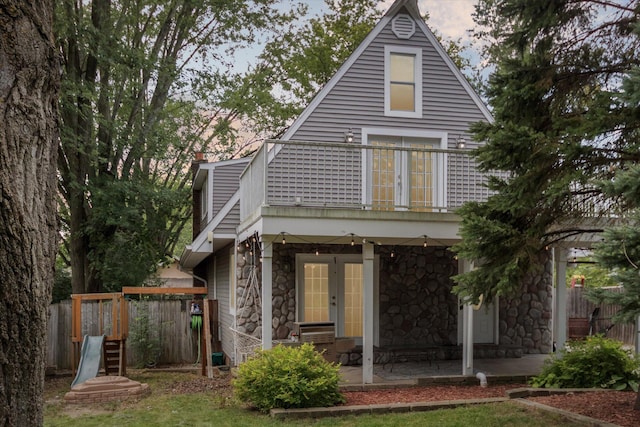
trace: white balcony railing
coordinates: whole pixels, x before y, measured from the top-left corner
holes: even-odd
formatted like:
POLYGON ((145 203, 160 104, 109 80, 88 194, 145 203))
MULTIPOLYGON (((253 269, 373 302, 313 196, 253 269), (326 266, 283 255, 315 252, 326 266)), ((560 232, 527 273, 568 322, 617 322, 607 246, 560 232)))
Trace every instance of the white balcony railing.
POLYGON ((487 176, 478 172, 474 159, 466 151, 386 146, 376 146, 355 144, 288 141, 267 141, 259 148, 251 162, 241 176, 241 219, 245 219, 261 205, 359 209, 452 212, 467 201, 485 201, 490 193, 486 186, 487 176))
MULTIPOLYGON (((241 198, 241 221, 262 205, 401 211, 453 212, 467 201, 485 201, 491 193, 486 185, 488 176, 478 171, 475 160, 468 151, 424 148, 292 141, 266 141, 258 150, 240 178, 241 198)), ((607 198, 597 191, 589 191, 583 186, 571 186, 570 210, 579 218, 599 217, 620 218, 624 209, 617 202, 607 198)))

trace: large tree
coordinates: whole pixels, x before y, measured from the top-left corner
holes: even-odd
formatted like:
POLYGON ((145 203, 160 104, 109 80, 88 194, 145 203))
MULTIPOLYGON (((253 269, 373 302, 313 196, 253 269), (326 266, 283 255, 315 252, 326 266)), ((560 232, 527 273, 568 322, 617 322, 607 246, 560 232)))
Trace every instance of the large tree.
POLYGON ((640 116, 637 102, 625 101, 622 81, 640 62, 640 40, 632 31, 633 23, 638 21, 639 1, 563 0, 481 0, 476 9, 475 21, 488 29, 482 35, 489 40, 488 59, 496 67, 489 80, 487 95, 495 118, 495 122, 475 124, 472 129, 477 140, 486 144, 475 153, 480 169, 494 176, 489 185, 495 193, 484 203, 468 203, 459 212, 462 217, 462 242, 454 249, 464 258, 480 261, 475 270, 457 277, 457 292, 476 301, 482 294, 489 302, 495 295, 511 295, 519 290, 522 277, 537 270, 539 257, 554 244, 583 233, 602 231, 607 215, 624 213, 628 208, 621 198, 604 192, 602 183, 610 181, 640 160, 640 116), (585 217, 598 218, 589 222, 585 217))
POLYGON ((72 270, 72 288, 74 293, 118 290, 122 285, 139 285, 164 256, 172 254, 181 229, 190 216, 188 166, 195 151, 215 151, 214 155, 227 156, 233 151, 234 122, 241 114, 240 109, 252 104, 250 99, 229 108, 217 98, 229 80, 226 74, 233 63, 235 48, 254 42, 258 32, 271 34, 299 13, 275 7, 277 0, 142 0, 126 1, 104 0, 62 0, 56 3, 56 33, 64 61, 61 107, 62 122, 59 163, 63 249, 72 270))
POLYGON ((53 36, 53 3, 49 0, 26 2, 18 0, 0 0, 0 128, 0 426, 35 426, 43 424, 43 395, 47 319, 53 281, 57 231, 55 199, 56 185, 56 154, 58 135, 58 99, 60 66, 53 36))
MULTIPOLYGON (((612 293, 604 289, 594 289, 589 296, 599 302, 604 302, 619 305, 620 309, 614 316, 613 321, 617 323, 633 323, 640 314, 640 163, 631 163, 618 170, 615 179, 601 183, 601 187, 605 193, 611 197, 616 197, 624 201, 627 211, 623 223, 607 229, 603 234, 603 240, 595 246, 596 259, 601 267, 608 269, 611 280, 623 286, 623 292, 612 293)), ((640 111, 640 68, 634 68, 623 82, 624 92, 622 96, 623 101, 640 111)), ((640 409, 640 395, 636 403, 636 409, 640 409)), ((636 34, 640 30, 640 26, 636 26, 636 34)))

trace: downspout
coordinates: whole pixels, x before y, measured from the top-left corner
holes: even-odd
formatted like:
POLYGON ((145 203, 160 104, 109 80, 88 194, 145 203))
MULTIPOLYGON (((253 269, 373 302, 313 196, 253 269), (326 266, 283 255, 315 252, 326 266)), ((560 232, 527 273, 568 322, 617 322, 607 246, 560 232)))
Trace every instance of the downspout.
POLYGON ((485 374, 481 372, 479 372, 476 374, 476 378, 480 380, 480 386, 483 387, 487 387, 487 379, 485 374))
MULTIPOLYGON (((194 278, 204 283, 204 287, 208 288, 208 284, 207 280, 192 273, 191 271, 183 269, 179 262, 178 264, 178 270, 187 274, 188 274, 194 278)), ((215 287, 214 289, 214 300, 215 298, 215 287)))

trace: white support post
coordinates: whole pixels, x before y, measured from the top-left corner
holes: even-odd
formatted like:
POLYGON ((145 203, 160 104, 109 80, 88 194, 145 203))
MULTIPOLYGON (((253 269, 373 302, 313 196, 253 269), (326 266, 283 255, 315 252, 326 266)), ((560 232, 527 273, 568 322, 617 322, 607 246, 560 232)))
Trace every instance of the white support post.
POLYGON ((261 294, 262 300, 262 348, 266 350, 272 348, 272 266, 272 245, 264 244, 262 256, 262 290, 261 294))
POLYGON ((567 250, 563 248, 554 248, 554 253, 556 272, 556 278, 555 282, 556 290, 556 298, 554 308, 554 312, 553 321, 555 332, 556 352, 559 352, 565 345, 567 338, 567 299, 566 278, 567 256, 567 250))
POLYGON ((367 243, 362 244, 363 252, 363 330, 362 379, 364 384, 369 384, 373 383, 373 347, 374 335, 373 337, 374 326, 374 245, 367 243))
MULTIPOLYGON (((472 305, 465 301, 463 301, 463 334, 462 351, 463 355, 462 360, 462 375, 473 375, 474 366, 473 365, 474 354, 473 349, 474 338, 473 329, 473 309, 472 305)), ((472 263, 466 260, 460 260, 458 265, 462 273, 470 272, 472 268, 472 263)))
POLYGON ((463 307, 463 364, 462 375, 473 375, 473 361, 474 357, 473 352, 473 309, 471 304, 465 303, 463 307))

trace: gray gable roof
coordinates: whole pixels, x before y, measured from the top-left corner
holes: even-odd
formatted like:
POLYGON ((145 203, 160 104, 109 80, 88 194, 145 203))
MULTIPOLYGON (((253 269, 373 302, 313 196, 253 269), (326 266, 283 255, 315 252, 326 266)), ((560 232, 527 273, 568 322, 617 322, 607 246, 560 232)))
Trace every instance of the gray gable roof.
MULTIPOLYGON (((407 14, 414 21, 417 35, 410 43, 415 43, 418 39, 422 46, 428 47, 432 53, 431 58, 425 58, 423 62, 437 58, 443 71, 447 74, 447 79, 455 81, 460 89, 456 97, 464 96, 466 104, 473 107, 477 112, 469 121, 476 121, 481 119, 492 121, 491 113, 447 54, 432 32, 421 18, 416 0, 397 0, 389 9, 380 21, 330 80, 319 92, 286 132, 281 139, 285 140, 307 138, 308 131, 299 132, 313 114, 319 115, 323 114, 321 106, 327 99, 335 88, 340 85, 344 78, 353 79, 352 67, 362 69, 362 62, 367 60, 370 65, 374 60, 383 63, 384 59, 382 54, 375 53, 376 58, 370 58, 372 52, 379 52, 380 40, 388 37, 393 19, 398 14, 407 14)), ((365 84, 376 84, 374 75, 360 74, 357 78, 365 84)), ((400 45, 405 42, 394 37, 389 43, 400 45)), ((360 105, 360 110, 366 112, 371 112, 371 106, 360 105)), ((341 108, 340 101, 332 102, 331 109, 341 108)), ((373 90, 383 96, 382 90, 373 90)), ((347 99, 344 108, 349 108, 347 99)), ((344 130, 341 125, 340 132, 344 130)), ((332 120, 327 117, 329 123, 332 120)))

